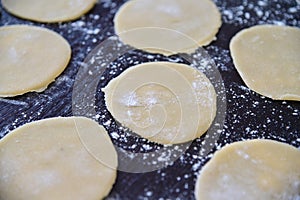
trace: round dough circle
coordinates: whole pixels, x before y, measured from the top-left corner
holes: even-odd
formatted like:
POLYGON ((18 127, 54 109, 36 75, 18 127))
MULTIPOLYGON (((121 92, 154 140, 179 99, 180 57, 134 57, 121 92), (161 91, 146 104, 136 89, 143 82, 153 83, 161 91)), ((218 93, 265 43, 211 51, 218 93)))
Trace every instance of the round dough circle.
POLYGON ((230 43, 230 50, 236 68, 244 81, 249 88, 260 94, 273 99, 282 100, 300 100, 300 58, 299 54, 300 50, 300 29, 295 27, 268 25, 259 25, 243 30, 234 36, 230 43))
POLYGON ((43 28, 33 26, 21 25, 12 25, 10 26, 5 26, 0 28, 0 97, 7 97, 19 95, 32 91, 35 91, 39 92, 44 90, 65 68, 68 64, 71 56, 71 50, 70 46, 66 40, 58 34, 50 30, 43 28))
POLYGON ((21 199, 26 200, 50 200, 101 199, 109 193, 116 178, 117 155, 113 145, 107 133, 104 128, 88 118, 80 117, 71 117, 67 118, 55 118, 47 119, 26 124, 16 129, 0 140, 0 199, 11 200, 21 199), (94 141, 94 144, 98 143, 97 150, 101 150, 102 157, 96 157, 94 153, 96 149, 91 145, 79 139, 83 137, 86 140, 94 141))
POLYGON ((154 53, 173 54, 183 52, 190 53, 200 46, 207 45, 214 39, 221 25, 221 16, 217 7, 211 0, 203 0, 199 1, 189 0, 130 0, 121 7, 114 18, 115 30, 117 34, 123 42, 137 48, 147 50, 154 53))
POLYGON ((39 22, 46 22, 51 23, 68 21, 76 19, 88 12, 95 4, 97 0, 37 0, 2 0, 2 4, 5 9, 12 14, 21 18, 39 22))
POLYGON ((300 151, 291 145, 270 140, 251 140, 249 141, 237 142, 226 146, 217 152, 207 164, 203 168, 198 177, 196 185, 195 194, 197 200, 205 200, 209 199, 228 200, 226 199, 238 200, 242 199, 245 200, 262 199, 267 200, 282 199, 298 199, 300 194, 300 151))
POLYGON ((184 64, 180 64, 167 62, 151 62, 137 65, 126 70, 116 78, 110 81, 108 85, 104 88, 106 105, 108 109, 116 120, 139 135, 152 141, 164 144, 173 144, 186 142, 199 137, 207 131, 216 115, 216 94, 213 86, 204 74, 196 69, 184 64))

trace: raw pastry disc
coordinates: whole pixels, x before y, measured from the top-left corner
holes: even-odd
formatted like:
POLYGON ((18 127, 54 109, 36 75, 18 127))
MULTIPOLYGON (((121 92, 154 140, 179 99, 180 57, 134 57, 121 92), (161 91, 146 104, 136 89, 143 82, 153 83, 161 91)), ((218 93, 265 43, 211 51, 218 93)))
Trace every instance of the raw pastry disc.
POLYGON ((45 28, 23 25, 12 25, 10 26, 5 26, 0 28, 0 97, 7 97, 19 95, 32 91, 43 91, 65 68, 69 62, 71 54, 71 50, 70 46, 66 40, 58 34, 45 28))
POLYGON ((252 140, 248 141, 238 142, 226 146, 216 153, 208 163, 203 167, 197 180, 195 194, 197 200, 207 200, 211 199, 226 200, 251 200, 255 199, 272 200, 295 200, 300 198, 300 150, 290 145, 270 140, 252 140))
POLYGON ((249 88, 260 94, 273 99, 282 100, 300 100, 300 29, 295 27, 270 25, 259 25, 243 30, 233 37, 230 43, 230 50, 236 68, 244 81, 249 88))
POLYGON ((213 86, 204 74, 196 69, 184 64, 180 64, 168 62, 151 62, 137 65, 126 70, 116 78, 111 81, 103 90, 105 93, 105 99, 107 107, 115 119, 139 135, 152 141, 164 144, 173 144, 186 142, 194 139, 205 133, 210 126, 216 114, 216 94, 213 86))
POLYGON ((87 12, 94 6, 97 1, 95 0, 2 0, 2 5, 6 10, 14 15, 22 18, 39 22, 50 22, 48 23, 68 21, 76 19, 83 15, 87 12))
POLYGON ((219 28, 221 25, 221 16, 215 4, 210 0, 202 0, 198 1, 192 0, 132 0, 126 2, 119 10, 115 16, 114 20, 115 30, 117 34, 123 42, 134 47, 150 51, 156 53, 162 53, 167 55, 182 52, 190 53, 200 46, 207 45, 213 40, 214 40, 219 28))
POLYGON ((101 199, 109 193, 116 178, 117 155, 113 145, 107 133, 104 128, 88 118, 78 117, 71 117, 67 118, 55 118, 47 119, 30 123, 16 129, 0 140, 0 199, 11 200, 21 199, 26 200, 50 200, 101 199))

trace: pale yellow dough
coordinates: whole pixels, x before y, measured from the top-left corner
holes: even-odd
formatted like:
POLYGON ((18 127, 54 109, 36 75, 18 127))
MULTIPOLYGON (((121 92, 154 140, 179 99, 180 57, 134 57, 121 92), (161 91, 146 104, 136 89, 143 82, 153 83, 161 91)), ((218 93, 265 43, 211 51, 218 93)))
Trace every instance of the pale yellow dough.
POLYGON ((129 0, 119 10, 114 18, 115 30, 117 34, 123 42, 137 48, 156 53, 162 53, 168 55, 183 52, 190 53, 200 46, 207 45, 214 40, 219 28, 221 25, 221 16, 215 4, 210 0, 129 0))
POLYGON ((221 200, 281 200, 295 200, 300 198, 300 150, 290 145, 270 140, 253 140, 249 141, 237 142, 226 146, 217 152, 207 164, 202 169, 196 183, 195 195, 197 200, 210 200, 214 199, 221 200))
POLYGON ((77 199, 96 200, 102 199, 109 193, 116 178, 117 155, 113 145, 107 133, 104 128, 88 118, 78 117, 71 117, 67 118, 55 118, 47 119, 30 123, 18 128, 11 132, 0 141, 0 200, 73 200, 77 199))
POLYGON ((276 100, 300 100, 300 29, 295 27, 270 25, 259 25, 243 30, 233 37, 230 43, 230 50, 236 68, 244 81, 249 88, 260 94, 276 100))
POLYGON ((13 25, 9 26, 0 27, 0 97, 7 97, 19 95, 32 91, 43 91, 62 72, 68 64, 71 56, 71 50, 70 46, 66 40, 58 34, 45 28, 23 25, 13 25))
POLYGON ((126 70, 116 78, 110 81, 108 85, 104 88, 106 105, 108 109, 116 120, 139 135, 152 141, 164 144, 173 144, 186 142, 194 139, 205 133, 210 126, 216 114, 216 94, 213 86, 204 74, 194 68, 187 65, 167 62, 151 62, 137 65, 126 70))
POLYGON ((98 0, 2 0, 2 4, 5 9, 9 12, 16 16, 26 19, 39 22, 46 22, 50 23, 68 21, 76 19, 88 12, 95 4, 98 0))

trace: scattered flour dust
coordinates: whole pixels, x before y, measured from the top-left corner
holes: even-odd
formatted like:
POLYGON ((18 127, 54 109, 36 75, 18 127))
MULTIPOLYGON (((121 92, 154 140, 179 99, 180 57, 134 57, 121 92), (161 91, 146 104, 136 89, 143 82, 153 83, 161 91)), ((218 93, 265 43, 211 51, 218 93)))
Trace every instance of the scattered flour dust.
POLYGON ((261 0, 255 1, 245 0, 241 2, 239 1, 231 1, 231 6, 228 5, 228 1, 224 1, 214 0, 216 4, 220 10, 222 14, 223 22, 228 24, 245 25, 250 26, 260 24, 267 24, 288 25, 293 26, 300 27, 300 23, 299 19, 295 18, 295 14, 300 13, 300 3, 295 0, 261 0), (269 9, 273 7, 275 9, 269 9))
MULTIPOLYGON (((209 134, 204 138, 196 139, 187 152, 181 150, 179 145, 175 145, 172 150, 166 151, 154 160, 146 156, 142 159, 145 161, 149 160, 149 165, 160 163, 168 163, 166 167, 156 171, 158 184, 167 181, 171 180, 174 185, 164 188, 181 199, 193 198, 193 182, 204 164, 212 157, 214 152, 226 144, 235 141, 257 138, 275 139, 284 142, 289 142, 295 146, 300 145, 300 139, 296 137, 291 141, 287 141, 286 137, 276 133, 269 134, 272 126, 282 127, 291 135, 296 135, 300 133, 294 130, 294 125, 284 119, 288 118, 299 119, 300 114, 299 107, 285 101, 275 103, 266 98, 258 95, 243 85, 231 81, 229 77, 224 76, 224 81, 231 84, 226 84, 226 93, 229 106, 227 112, 231 119, 223 125, 214 122, 213 127, 216 134, 209 134), (178 165, 183 171, 174 177, 171 173, 178 165), (263 119, 259 119, 260 114, 264 115, 264 110, 271 111, 271 115, 263 119), (179 159, 174 162, 169 162, 176 155, 179 159), (240 110, 248 110, 244 113, 240 113, 240 110), (245 120, 248 125, 241 125, 245 120), (261 122, 257 123, 258 118, 261 122)), ((290 0, 264 0, 252 1, 248 0, 238 1, 233 0, 229 1, 214 0, 222 15, 223 23, 241 27, 247 27, 259 24, 268 24, 287 25, 300 27, 300 20, 294 16, 299 16, 300 10, 300 1, 290 0)), ((97 2, 106 10, 105 16, 101 13, 90 13, 76 21, 58 24, 58 31, 70 41, 76 56, 73 59, 73 66, 82 66, 84 58, 98 44, 114 34, 111 20, 121 4, 111 0, 102 0, 97 2)), ((28 97, 17 100, 0 99, 0 105, 11 105, 19 111, 14 121, 1 127, 0 138, 21 124, 47 116, 51 106, 58 107, 56 100, 67 98, 56 89, 60 87, 71 88, 75 72, 68 69, 65 75, 61 76, 47 93, 38 95, 35 101, 28 97), (33 107, 36 112, 29 111, 33 107)), ((110 117, 108 112, 104 110, 93 118, 102 123, 106 128, 111 130, 110 135, 114 143, 122 145, 128 155, 128 159, 134 159, 134 151, 149 152, 162 148, 143 139, 137 139, 128 134, 128 130, 120 126, 110 117)), ((109 72, 101 77, 102 82, 120 73, 124 68, 123 63, 126 62, 130 65, 140 64, 139 60, 181 62, 181 58, 171 57, 165 59, 160 56, 154 55, 133 54, 133 56, 125 58, 119 63, 115 63, 110 67, 109 72)), ((221 73, 231 73, 234 69, 228 48, 227 50, 210 44, 206 49, 214 60, 221 73)), ((136 199, 151 199, 155 198, 161 200, 170 198, 161 196, 157 198, 155 188, 147 186, 136 199)), ((64 114, 71 110, 71 106, 66 106, 61 109, 57 107, 57 112, 64 114)), ((114 194, 106 199, 122 199, 122 194, 114 194)), ((17 23, 11 19, 3 24, 17 23)), ((88 74, 93 76, 93 71, 88 74)), ((209 70, 209 67, 201 70, 209 70)))

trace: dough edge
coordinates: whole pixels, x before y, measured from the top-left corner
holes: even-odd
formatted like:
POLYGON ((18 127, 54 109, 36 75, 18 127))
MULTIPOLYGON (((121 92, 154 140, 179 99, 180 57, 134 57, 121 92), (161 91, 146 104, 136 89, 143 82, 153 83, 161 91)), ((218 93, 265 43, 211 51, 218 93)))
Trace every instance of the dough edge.
POLYGON ((164 61, 156 61, 154 62, 148 62, 140 64, 138 64, 129 68, 125 70, 119 75, 111 80, 110 81, 105 87, 101 89, 105 94, 104 99, 105 97, 105 103, 108 110, 112 115, 114 119, 124 126, 127 127, 126 125, 120 122, 115 118, 113 113, 111 111, 113 99, 113 94, 119 82, 122 80, 123 76, 127 75, 132 69, 133 71, 135 67, 138 67, 142 65, 163 64, 167 64, 167 67, 171 68, 186 78, 188 82, 187 77, 176 69, 175 66, 173 69, 171 65, 178 65, 189 70, 195 70, 200 74, 202 78, 205 78, 208 83, 210 83, 209 89, 208 90, 213 93, 213 98, 212 108, 210 111, 211 115, 206 117, 210 117, 210 122, 207 126, 207 128, 203 129, 203 127, 198 126, 198 130, 197 131, 192 139, 186 139, 183 141, 178 141, 173 139, 172 141, 167 140, 160 138, 156 138, 156 136, 149 137, 145 137, 136 132, 136 134, 140 137, 148 139, 150 141, 162 144, 172 145, 185 143, 193 140, 200 137, 206 133, 208 131, 212 124, 216 116, 217 112, 217 95, 214 86, 204 73, 197 69, 186 64, 180 63, 176 63, 164 61))
POLYGON ((224 154, 224 152, 229 151, 238 147, 240 148, 244 146, 244 144, 251 145, 255 145, 259 144, 262 145, 266 143, 273 145, 277 145, 283 147, 292 151, 297 151, 297 149, 300 156, 300 150, 295 147, 291 145, 273 140, 269 139, 250 139, 252 140, 239 141, 228 144, 227 144, 223 147, 215 152, 213 156, 202 168, 198 173, 195 185, 194 195, 196 199, 197 200, 203 200, 198 196, 200 189, 200 185, 201 175, 205 173, 207 172, 205 171, 210 171, 211 165, 215 164, 211 162, 213 158, 218 158, 222 155, 219 154, 224 154))
POLYGON ((255 85, 253 88, 253 86, 248 80, 247 76, 240 67, 241 60, 238 61, 238 56, 235 55, 236 53, 234 45, 242 37, 249 32, 251 32, 257 30, 272 28, 277 29, 294 30, 298 30, 300 34, 300 30, 298 27, 288 26, 287 25, 283 26, 276 25, 272 24, 262 24, 260 25, 256 25, 241 30, 234 35, 231 40, 229 46, 231 56, 234 65, 246 86, 253 91, 263 96, 270 98, 274 100, 283 100, 300 101, 300 94, 291 94, 287 93, 279 95, 273 95, 272 92, 268 94, 267 93, 263 91, 255 85))
MULTIPOLYGON (((212 12, 214 12, 216 16, 217 20, 216 24, 214 24, 215 26, 211 29, 211 34, 206 37, 202 38, 201 40, 192 38, 190 36, 186 35, 184 36, 191 39, 195 44, 192 46, 186 47, 178 51, 169 50, 169 49, 166 50, 158 48, 154 50, 152 49, 141 49, 151 53, 155 53, 162 54, 166 56, 168 56, 179 53, 187 53, 189 54, 195 52, 197 48, 211 44, 213 41, 217 40, 217 35, 222 24, 222 17, 220 12, 218 8, 214 2, 210 0, 206 0, 206 3, 211 5, 213 8, 212 12), (193 46, 196 45, 198 46, 193 46)), ((123 12, 129 7, 137 0, 130 0, 132 1, 125 2, 119 9, 115 15, 113 20, 114 24, 115 33, 120 37, 120 35, 128 33, 128 32, 137 30, 141 28, 162 28, 160 27, 155 27, 151 26, 139 27, 132 29, 124 31, 120 31, 120 23, 118 19, 123 12)), ((122 42, 123 42, 128 45, 132 45, 130 43, 130 42, 125 41, 124 42, 122 38, 120 38, 122 42)), ((140 49, 134 45, 133 45, 132 46, 135 48, 140 49)), ((180 30, 176 30, 174 31, 178 31, 180 30)))
MULTIPOLYGON (((76 120, 80 120, 82 122, 92 123, 93 125, 97 126, 99 130, 104 130, 105 132, 104 136, 111 145, 113 145, 113 144, 108 134, 104 128, 104 127, 98 124, 98 123, 91 119, 84 117, 74 116, 70 116, 72 117, 56 117, 43 119, 31 122, 24 124, 17 128, 11 131, 7 134, 1 139, 0 140, 0 149, 4 147, 6 143, 12 140, 17 137, 22 133, 25 128, 26 131, 27 127, 33 127, 37 125, 46 125, 49 123, 56 123, 58 120, 60 124, 66 122, 71 123, 71 119, 76 124, 76 120)), ((113 175, 110 180, 109 187, 107 187, 103 193, 99 193, 99 197, 101 194, 102 198, 103 198, 107 196, 111 191, 114 185, 117 178, 117 169, 115 169, 115 171, 113 175)), ((85 145, 83 145, 83 148, 89 153, 92 158, 94 156, 90 154, 89 150, 86 149, 85 145)), ((101 163, 101 165, 105 166, 107 169, 107 166, 101 163)), ((117 155, 117 151, 113 152, 117 155)), ((116 160, 117 164, 118 160, 116 160)))
POLYGON ((40 31, 44 33, 42 34, 49 34, 53 36, 61 41, 61 46, 64 46, 65 50, 66 48, 69 54, 65 56, 65 63, 59 68, 61 69, 56 71, 51 77, 49 76, 47 80, 42 81, 34 87, 30 88, 20 89, 16 90, 13 92, 4 93, 0 93, 0 97, 14 97, 20 95, 22 95, 29 92, 43 92, 50 84, 56 80, 67 67, 71 59, 72 52, 71 47, 67 40, 62 36, 56 32, 50 29, 32 25, 27 25, 17 24, 15 25, 9 25, 0 27, 0 31, 8 29, 31 29, 31 31, 40 31))
POLYGON ((18 11, 17 12, 6 5, 5 1, 10 1, 8 0, 1 0, 2 5, 5 10, 11 14, 17 17, 28 20, 43 23, 53 23, 66 22, 78 19, 79 18, 87 13, 95 6, 98 1, 99 0, 93 0, 93 3, 89 3, 91 4, 85 9, 80 12, 77 13, 69 16, 64 16, 60 18, 53 19, 49 19, 45 18, 46 19, 41 19, 37 17, 27 16, 22 15, 24 14, 17 13, 18 11))

